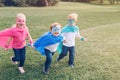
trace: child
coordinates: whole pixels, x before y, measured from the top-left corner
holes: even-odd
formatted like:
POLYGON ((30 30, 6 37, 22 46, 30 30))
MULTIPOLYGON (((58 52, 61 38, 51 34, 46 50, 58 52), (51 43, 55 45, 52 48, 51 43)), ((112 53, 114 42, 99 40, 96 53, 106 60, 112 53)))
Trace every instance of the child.
POLYGON ((5 29, 5 30, 0 31, 0 41, 1 39, 0 44, 0 46, 6 49, 6 50, 10 48, 13 48, 14 53, 14 57, 11 57, 12 62, 15 64, 17 64, 18 60, 19 61, 19 65, 18 69, 21 73, 25 73, 24 69, 23 68, 25 60, 26 49, 25 45, 26 47, 26 41, 24 40, 28 37, 30 44, 34 43, 33 42, 33 41, 30 34, 28 29, 26 25, 26 16, 22 13, 18 13, 16 17, 16 25, 13 26, 13 27, 5 29))
POLYGON ((36 41, 33 45, 35 49, 41 53, 42 55, 46 56, 46 60, 43 67, 43 72, 44 74, 48 74, 49 73, 49 69, 52 61, 52 57, 57 49, 57 47, 59 44, 59 43, 63 41, 63 36, 61 36, 60 32, 61 34, 61 27, 59 23, 53 23, 50 27, 50 31, 46 33, 38 39, 36 41))
POLYGON ((87 41, 87 39, 81 36, 79 32, 79 29, 76 25, 76 23, 78 19, 78 15, 75 13, 71 13, 73 14, 69 14, 68 17, 68 23, 64 28, 63 26, 62 33, 65 38, 65 42, 64 40, 62 47, 62 51, 57 58, 57 62, 58 61, 65 57, 66 56, 68 51, 69 51, 69 61, 68 62, 69 66, 73 68, 74 67, 74 63, 75 49, 75 37, 77 37, 81 39, 83 41, 87 41))

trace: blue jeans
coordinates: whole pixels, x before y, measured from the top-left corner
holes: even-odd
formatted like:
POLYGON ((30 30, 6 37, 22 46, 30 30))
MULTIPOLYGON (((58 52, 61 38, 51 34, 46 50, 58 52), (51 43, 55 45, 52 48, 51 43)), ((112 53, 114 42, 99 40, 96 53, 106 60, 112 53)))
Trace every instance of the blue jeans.
POLYGON ((14 57, 12 59, 13 62, 17 61, 21 62, 19 64, 19 67, 23 67, 24 66, 25 58, 26 51, 26 47, 22 47, 24 48, 18 49, 13 48, 14 53, 14 57))
POLYGON ((59 53, 59 56, 57 60, 59 60, 65 57, 65 55, 66 57, 69 50, 69 59, 68 64, 70 65, 74 65, 74 61, 75 51, 75 46, 69 47, 63 45, 62 47, 62 51, 60 55, 59 53))
POLYGON ((45 65, 45 70, 46 72, 49 71, 50 66, 52 61, 52 56, 53 56, 55 52, 51 52, 47 49, 45 49, 46 59, 45 63, 44 67, 45 65))

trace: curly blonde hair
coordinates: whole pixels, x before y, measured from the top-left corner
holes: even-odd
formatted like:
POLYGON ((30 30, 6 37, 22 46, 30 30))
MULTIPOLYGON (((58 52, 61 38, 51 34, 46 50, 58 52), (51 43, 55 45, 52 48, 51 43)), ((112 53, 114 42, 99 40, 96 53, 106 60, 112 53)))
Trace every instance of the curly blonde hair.
POLYGON ((79 20, 78 19, 78 14, 76 13, 73 13, 69 14, 67 18, 69 19, 67 20, 72 19, 75 21, 79 20))
POLYGON ((26 22, 26 17, 24 13, 18 13, 16 17, 16 19, 20 19, 21 18, 25 20, 26 22))

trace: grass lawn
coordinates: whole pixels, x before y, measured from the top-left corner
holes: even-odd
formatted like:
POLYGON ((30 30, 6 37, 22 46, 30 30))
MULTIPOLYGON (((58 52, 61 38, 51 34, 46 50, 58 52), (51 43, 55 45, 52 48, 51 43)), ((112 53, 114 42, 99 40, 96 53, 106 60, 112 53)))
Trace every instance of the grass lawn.
POLYGON ((75 68, 69 68, 67 63, 68 59, 68 55, 62 60, 59 62, 55 61, 58 54, 56 53, 53 57, 53 61, 50 70, 50 74, 48 75, 44 75, 42 74, 42 70, 43 64, 45 60, 45 57, 41 56, 40 54, 29 47, 27 47, 27 52, 26 56, 25 69, 26 73, 24 74, 20 74, 17 70, 17 66, 13 65, 10 60, 10 58, 13 54, 13 50, 5 51, 2 49, 0 49, 0 80, 120 80, 120 28, 120 5, 114 5, 110 6, 110 5, 105 6, 97 5, 92 5, 81 3, 60 2, 57 6, 53 7, 44 7, 40 8, 36 7, 27 7, 23 8, 13 7, 8 7, 0 8, 0 30, 4 29, 11 26, 15 23, 15 17, 17 13, 22 12, 26 14, 27 18, 27 26, 28 26, 32 36, 35 39, 42 35, 44 33, 49 30, 49 25, 54 22, 59 22, 63 26, 67 23, 66 18, 69 13, 74 13, 72 12, 78 13, 79 17, 79 20, 77 24, 80 28, 80 34, 88 38, 88 42, 83 42, 78 39, 76 39, 76 49, 75 64, 75 68))

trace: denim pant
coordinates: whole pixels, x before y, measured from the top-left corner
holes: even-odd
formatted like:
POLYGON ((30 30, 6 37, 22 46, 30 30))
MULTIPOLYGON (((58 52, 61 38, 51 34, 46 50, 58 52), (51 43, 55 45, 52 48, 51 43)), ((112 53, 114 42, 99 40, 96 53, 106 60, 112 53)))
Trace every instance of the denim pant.
POLYGON ((62 47, 62 51, 60 55, 59 53, 58 61, 59 60, 65 57, 65 55, 66 57, 69 50, 69 59, 68 64, 70 65, 74 65, 74 61, 75 51, 75 46, 69 47, 63 45, 62 47))
POLYGON ((13 48, 14 53, 14 57, 12 58, 13 62, 17 61, 21 62, 19 64, 19 67, 23 67, 24 66, 25 58, 26 51, 26 47, 22 47, 24 48, 18 49, 13 48))
POLYGON ((50 66, 52 61, 52 56, 53 56, 55 52, 51 52, 47 49, 45 49, 46 59, 44 66, 45 66, 45 70, 46 72, 49 71, 50 66))

